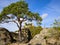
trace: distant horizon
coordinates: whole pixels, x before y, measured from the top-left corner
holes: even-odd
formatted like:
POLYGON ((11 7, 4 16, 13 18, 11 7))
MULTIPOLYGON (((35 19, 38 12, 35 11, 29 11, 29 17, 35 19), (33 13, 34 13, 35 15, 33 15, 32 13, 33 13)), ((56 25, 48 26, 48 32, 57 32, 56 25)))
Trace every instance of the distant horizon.
MULTIPOLYGON (((33 12, 38 12, 42 18, 43 19, 42 24, 41 26, 44 27, 44 26, 47 27, 51 27, 51 24, 53 24, 54 20, 60 18, 60 0, 37 0, 39 1, 35 0, 26 0, 27 4, 28 2, 29 10, 33 12)), ((19 1, 20 0, 1 0, 0 3, 0 13, 3 9, 3 8, 11 4, 11 3, 19 1)), ((14 31, 18 29, 16 24, 12 23, 8 23, 8 25, 6 22, 5 24, 1 24, 0 27, 4 27, 10 30, 10 31, 14 31)), ((34 22, 33 23, 36 27, 36 22, 34 22)))

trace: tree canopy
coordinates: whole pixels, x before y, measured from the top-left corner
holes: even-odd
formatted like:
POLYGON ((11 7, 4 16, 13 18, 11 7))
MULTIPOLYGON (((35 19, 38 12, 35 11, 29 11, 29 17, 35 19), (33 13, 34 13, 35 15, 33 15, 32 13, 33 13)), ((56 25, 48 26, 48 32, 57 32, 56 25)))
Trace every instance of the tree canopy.
POLYGON ((6 16, 10 14, 14 15, 19 18, 22 18, 30 20, 35 20, 40 22, 41 20, 42 22, 42 19, 39 14, 40 13, 34 13, 30 11, 29 12, 28 4, 24 1, 18 1, 20 2, 13 3, 6 7, 4 7, 3 11, 2 11, 0 16, 1 18, 1 14, 5 19, 6 16))

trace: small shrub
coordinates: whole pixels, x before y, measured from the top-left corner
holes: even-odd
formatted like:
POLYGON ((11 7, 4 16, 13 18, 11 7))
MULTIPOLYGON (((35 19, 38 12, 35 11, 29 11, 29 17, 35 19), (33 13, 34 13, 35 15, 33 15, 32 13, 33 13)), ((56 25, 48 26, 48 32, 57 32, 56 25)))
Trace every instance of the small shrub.
POLYGON ((37 34, 39 34, 42 29, 42 27, 41 26, 35 27, 36 26, 31 26, 29 27, 32 37, 32 38, 37 34))

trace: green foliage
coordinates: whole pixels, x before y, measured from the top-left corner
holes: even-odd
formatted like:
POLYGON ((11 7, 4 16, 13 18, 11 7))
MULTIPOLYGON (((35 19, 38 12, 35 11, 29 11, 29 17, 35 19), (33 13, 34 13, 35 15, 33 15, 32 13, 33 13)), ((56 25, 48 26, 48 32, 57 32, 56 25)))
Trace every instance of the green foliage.
POLYGON ((13 3, 3 9, 2 14, 3 15, 12 14, 16 15, 27 12, 28 8, 28 4, 23 1, 18 1, 20 2, 13 3))
POLYGON ((32 36, 32 38, 37 34, 39 34, 42 29, 43 28, 41 26, 37 26, 39 27, 32 26, 27 27, 29 28, 32 36))
POLYGON ((56 19, 54 23, 53 24, 53 28, 57 30, 60 30, 60 19, 56 19))
POLYGON ((25 18, 26 18, 26 20, 31 20, 29 21, 34 20, 35 20, 39 22, 43 21, 42 20, 42 19, 39 14, 40 13, 34 13, 30 11, 29 12, 28 4, 24 1, 18 1, 18 2, 10 4, 9 6, 5 7, 4 8, 2 12, 1 13, 2 16, 6 15, 5 16, 9 14, 13 14, 14 15, 18 18, 22 18, 20 17, 25 18), (23 14, 23 15, 22 16, 22 14, 23 14), (27 17, 25 17, 25 16, 26 16, 27 17))
POLYGON ((26 22, 24 28, 28 28, 30 30, 32 37, 32 38, 37 34, 39 34, 42 29, 42 27, 40 26, 35 26, 31 23, 29 23, 27 24, 26 22))
POLYGON ((0 13, 0 21, 2 19, 2 15, 0 13))

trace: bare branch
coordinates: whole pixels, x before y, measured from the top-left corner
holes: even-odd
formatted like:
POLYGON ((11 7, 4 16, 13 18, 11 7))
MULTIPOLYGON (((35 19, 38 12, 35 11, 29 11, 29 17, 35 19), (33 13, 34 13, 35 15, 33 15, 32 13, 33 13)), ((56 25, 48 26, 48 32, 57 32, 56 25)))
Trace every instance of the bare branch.
POLYGON ((16 21, 14 20, 8 22, 13 22, 17 24, 18 28, 20 27, 16 21))
POLYGON ((12 21, 17 24, 18 28, 20 27, 16 21, 12 21))
POLYGON ((2 24, 5 23, 14 22, 16 25, 17 23, 18 29, 19 27, 19 26, 17 22, 16 21, 18 20, 14 20, 10 21, 6 21, 2 22, 2 24))

